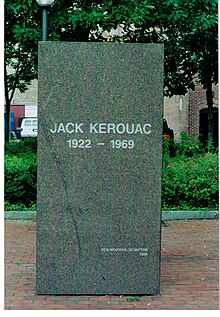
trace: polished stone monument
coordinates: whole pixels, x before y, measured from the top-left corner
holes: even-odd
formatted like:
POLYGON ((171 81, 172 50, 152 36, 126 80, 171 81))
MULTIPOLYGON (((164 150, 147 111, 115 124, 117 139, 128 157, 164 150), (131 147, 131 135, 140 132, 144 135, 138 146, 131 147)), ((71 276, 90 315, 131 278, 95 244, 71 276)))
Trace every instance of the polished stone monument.
POLYGON ((38 138, 38 201, 37 224, 37 294, 85 294, 89 295, 108 294, 160 294, 161 206, 162 139, 163 109, 163 45, 154 44, 39 42, 39 100, 38 113, 39 117, 38 138))

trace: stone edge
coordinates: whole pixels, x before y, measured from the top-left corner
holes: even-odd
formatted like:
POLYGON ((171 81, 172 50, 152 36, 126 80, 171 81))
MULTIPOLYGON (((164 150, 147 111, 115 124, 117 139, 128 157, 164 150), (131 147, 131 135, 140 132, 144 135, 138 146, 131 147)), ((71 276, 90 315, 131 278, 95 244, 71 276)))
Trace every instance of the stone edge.
MULTIPOLYGON (((218 219, 219 217, 219 211, 162 211, 162 220, 166 221, 173 220, 179 220, 208 219, 218 219)), ((4 215, 4 219, 7 220, 29 220, 36 221, 36 211, 5 211, 4 215)))

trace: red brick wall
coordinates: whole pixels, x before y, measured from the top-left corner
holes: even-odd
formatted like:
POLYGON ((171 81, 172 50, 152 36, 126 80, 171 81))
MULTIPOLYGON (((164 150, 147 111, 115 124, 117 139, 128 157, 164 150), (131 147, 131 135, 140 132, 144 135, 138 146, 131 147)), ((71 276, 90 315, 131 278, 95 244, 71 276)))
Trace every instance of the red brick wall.
MULTIPOLYGON (((164 118, 167 119, 168 124, 174 131, 175 140, 180 141, 181 132, 187 132, 190 137, 198 136, 199 132, 199 123, 200 109, 207 108, 206 97, 206 93, 200 84, 195 87, 195 91, 190 91, 184 96, 174 96, 171 98, 164 98, 164 118)), ((213 86, 214 96, 214 107, 218 107, 218 86, 213 86)))
POLYGON ((190 136, 197 135, 198 135, 199 131, 199 116, 200 110, 206 107, 206 94, 204 88, 203 90, 201 86, 196 86, 195 91, 190 91, 189 93, 188 112, 188 131, 190 136))
MULTIPOLYGON (((195 87, 195 91, 191 91, 187 94, 189 95, 188 102, 188 130, 189 136, 193 137, 195 135, 197 136, 199 133, 199 122, 200 110, 204 108, 207 108, 206 96, 206 92, 202 87, 200 84, 195 87)), ((214 96, 214 106, 218 107, 218 86, 213 86, 214 96)))
POLYGON ((188 132, 188 100, 187 96, 174 96, 171 98, 165 98, 164 101, 164 117, 167 121, 169 127, 174 130, 174 136, 176 141, 180 141, 180 138, 181 132, 188 132))
POLYGON ((10 109, 11 110, 9 111, 14 113, 14 131, 17 128, 18 124, 18 118, 22 118, 25 117, 25 106, 23 105, 11 105, 10 109))

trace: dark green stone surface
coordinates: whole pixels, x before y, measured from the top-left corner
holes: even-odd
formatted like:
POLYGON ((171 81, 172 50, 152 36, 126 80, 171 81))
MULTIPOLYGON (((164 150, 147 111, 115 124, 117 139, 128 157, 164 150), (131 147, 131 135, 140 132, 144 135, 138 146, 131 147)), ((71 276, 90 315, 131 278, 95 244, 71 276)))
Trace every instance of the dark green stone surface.
POLYGON ((162 137, 163 99, 163 46, 154 44, 84 43, 52 42, 40 42, 39 47, 39 88, 38 171, 37 253, 37 294, 158 294, 160 281, 160 241, 161 195, 162 137), (151 124, 151 134, 89 133, 89 123, 138 124, 151 124), (50 133, 51 128, 60 123, 83 123, 83 133, 50 133), (69 148, 68 139, 91 139, 91 148, 69 148), (134 140, 134 148, 112 148, 111 140, 134 140))

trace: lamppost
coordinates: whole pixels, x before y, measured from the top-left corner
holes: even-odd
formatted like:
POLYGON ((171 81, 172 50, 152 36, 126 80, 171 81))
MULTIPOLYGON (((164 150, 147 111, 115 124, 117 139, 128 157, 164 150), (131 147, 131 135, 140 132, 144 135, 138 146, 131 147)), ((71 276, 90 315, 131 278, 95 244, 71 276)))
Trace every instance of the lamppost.
POLYGON ((43 41, 47 41, 47 11, 49 7, 53 4, 54 0, 36 0, 38 3, 42 8, 42 39, 43 41))

